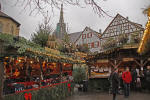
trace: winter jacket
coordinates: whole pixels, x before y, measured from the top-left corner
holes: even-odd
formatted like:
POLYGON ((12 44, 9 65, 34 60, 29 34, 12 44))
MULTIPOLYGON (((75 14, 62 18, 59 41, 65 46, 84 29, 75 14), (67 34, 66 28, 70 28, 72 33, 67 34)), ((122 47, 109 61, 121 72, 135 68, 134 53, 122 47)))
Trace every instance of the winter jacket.
POLYGON ((146 81, 150 82, 150 70, 147 70, 146 73, 145 77, 146 75, 146 81))
POLYGON ((112 93, 117 93, 119 85, 119 78, 118 73, 114 72, 111 77, 112 77, 112 93))
POLYGON ((131 73, 126 71, 127 72, 123 72, 122 77, 123 81, 126 83, 131 83, 132 79, 131 73))

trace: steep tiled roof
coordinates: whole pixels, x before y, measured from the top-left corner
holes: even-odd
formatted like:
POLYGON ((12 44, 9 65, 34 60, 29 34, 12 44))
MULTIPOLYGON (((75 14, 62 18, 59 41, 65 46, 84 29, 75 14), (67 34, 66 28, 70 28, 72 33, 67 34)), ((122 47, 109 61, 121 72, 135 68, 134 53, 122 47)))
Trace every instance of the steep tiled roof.
POLYGON ((0 12, 0 17, 4 17, 10 19, 16 23, 18 27, 19 25, 20 27, 20 23, 15 20, 11 17, 1 11, 0 12))
POLYGON ((82 32, 77 32, 69 34, 70 40, 70 42, 74 43, 80 35, 82 32))

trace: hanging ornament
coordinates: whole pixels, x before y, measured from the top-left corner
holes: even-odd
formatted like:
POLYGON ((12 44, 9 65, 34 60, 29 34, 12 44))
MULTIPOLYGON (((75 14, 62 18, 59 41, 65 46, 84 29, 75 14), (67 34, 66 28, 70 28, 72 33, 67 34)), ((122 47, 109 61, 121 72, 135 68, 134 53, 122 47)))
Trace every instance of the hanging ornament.
POLYGON ((9 60, 11 63, 13 61, 11 56, 9 60))
POLYGON ((34 56, 35 60, 37 57, 38 56, 34 56))
POLYGON ((27 56, 25 56, 24 60, 25 58, 25 63, 27 60, 27 56))
POLYGON ((48 58, 46 58, 46 62, 48 62, 48 58))

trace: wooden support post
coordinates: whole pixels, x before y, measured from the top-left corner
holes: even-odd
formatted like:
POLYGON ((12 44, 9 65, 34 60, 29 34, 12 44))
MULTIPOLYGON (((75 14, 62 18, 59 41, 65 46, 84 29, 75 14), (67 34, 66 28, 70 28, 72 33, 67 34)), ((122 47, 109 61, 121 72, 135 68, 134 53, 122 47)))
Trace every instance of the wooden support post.
POLYGON ((60 81, 62 82, 63 81, 62 77, 63 65, 62 63, 58 63, 58 65, 60 68, 60 81))
MULTIPOLYGON (((0 100, 4 100, 3 93, 3 86, 4 74, 4 70, 3 57, 0 61, 0 100)), ((4 55, 5 52, 4 49, 3 41, 0 40, 0 54, 1 56, 4 55)))
POLYGON ((39 83, 41 88, 41 85, 42 87, 41 80, 43 80, 43 65, 42 67, 43 63, 42 64, 43 60, 40 60, 39 65, 40 63, 40 83, 39 83))
POLYGON ((91 77, 91 65, 88 65, 88 67, 89 77, 91 77))
POLYGON ((109 61, 111 65, 115 68, 118 68, 119 66, 122 62, 120 60, 118 64, 116 59, 114 62, 114 63, 110 61, 109 61))
POLYGON ((3 83, 4 73, 4 69, 3 62, 0 62, 0 100, 4 100, 3 97, 3 83))
POLYGON ((140 67, 144 67, 147 63, 148 61, 146 59, 145 63, 143 59, 141 59, 139 63, 137 60, 134 60, 140 67))

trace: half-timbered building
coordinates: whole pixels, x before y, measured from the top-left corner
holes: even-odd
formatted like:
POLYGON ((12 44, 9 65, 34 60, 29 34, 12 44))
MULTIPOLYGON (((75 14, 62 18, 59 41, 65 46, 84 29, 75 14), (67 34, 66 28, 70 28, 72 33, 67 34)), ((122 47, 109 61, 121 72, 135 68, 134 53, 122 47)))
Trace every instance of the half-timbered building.
POLYGON ((104 31, 101 38, 101 51, 103 51, 110 48, 118 46, 121 46, 123 44, 138 43, 140 40, 142 36, 143 30, 142 25, 135 23, 129 20, 128 17, 126 18, 122 16, 119 14, 117 14, 108 26, 104 31))

